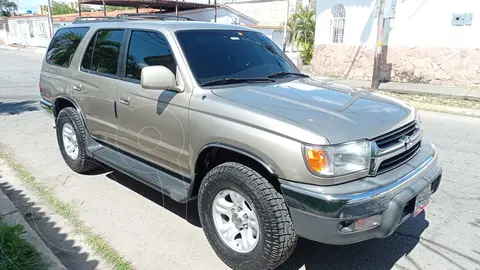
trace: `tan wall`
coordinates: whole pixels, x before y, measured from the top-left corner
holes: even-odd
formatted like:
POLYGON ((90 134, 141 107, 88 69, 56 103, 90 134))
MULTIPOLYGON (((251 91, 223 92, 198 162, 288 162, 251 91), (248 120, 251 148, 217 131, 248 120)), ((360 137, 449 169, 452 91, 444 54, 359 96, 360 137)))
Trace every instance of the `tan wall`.
MULTIPOLYGON (((387 65, 381 67, 386 74, 391 64, 391 81, 401 81, 405 82, 439 84, 465 86, 480 86, 480 48, 465 49, 455 48, 411 47, 397 47, 388 47, 387 61, 387 65)), ((317 73, 322 75, 352 79, 370 80, 373 68, 373 64, 374 48, 363 45, 322 44, 315 47, 314 57, 312 61, 312 70, 317 73)))
POLYGON ((280 1, 259 2, 255 3, 253 2, 233 3, 229 3, 225 5, 236 10, 258 21, 258 25, 279 26, 285 21, 286 9, 286 0, 282 0, 280 1))

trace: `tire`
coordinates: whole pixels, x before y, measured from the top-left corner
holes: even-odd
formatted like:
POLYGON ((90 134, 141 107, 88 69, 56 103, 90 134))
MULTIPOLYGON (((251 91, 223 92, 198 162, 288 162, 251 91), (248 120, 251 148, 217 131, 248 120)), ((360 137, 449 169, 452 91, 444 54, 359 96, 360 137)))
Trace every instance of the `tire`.
POLYGON ((78 112, 75 108, 70 107, 66 107, 60 111, 56 120, 56 132, 58 145, 63 158, 66 164, 74 171, 78 173, 85 173, 97 167, 97 165, 94 160, 87 155, 86 150, 86 140, 87 132, 83 122, 78 112), (64 126, 68 124, 73 128, 73 132, 76 136, 78 148, 78 153, 76 158, 70 157, 65 148, 64 138, 63 134, 64 126))
POLYGON ((200 219, 206 237, 219 258, 230 267, 234 269, 274 269, 283 263, 291 254, 295 248, 297 239, 289 213, 283 196, 263 177, 259 173, 248 167, 234 162, 228 162, 213 168, 204 178, 199 189, 198 204, 200 219), (214 207, 217 196, 228 192, 233 191, 243 196, 248 203, 253 207, 258 223, 259 234, 257 234, 258 241, 253 250, 246 252, 239 252, 230 247, 221 237, 215 225, 214 214, 214 207))

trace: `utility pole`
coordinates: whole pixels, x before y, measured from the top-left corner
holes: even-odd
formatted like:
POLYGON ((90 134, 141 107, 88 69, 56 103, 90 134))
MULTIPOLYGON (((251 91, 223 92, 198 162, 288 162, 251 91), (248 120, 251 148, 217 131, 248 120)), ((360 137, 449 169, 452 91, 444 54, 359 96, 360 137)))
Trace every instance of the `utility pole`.
POLYGON ((103 5, 104 17, 107 17, 107 14, 105 2, 106 1, 102 0, 103 5))
POLYGON ((176 20, 177 22, 179 18, 178 17, 179 13, 178 15, 178 0, 176 0, 175 9, 176 20))
POLYGON ((283 51, 286 52, 287 40, 287 26, 289 15, 289 0, 286 0, 286 3, 287 7, 285 21, 284 25, 283 34, 284 38, 283 51))
POLYGON ((214 0, 214 22, 217 22, 217 0, 214 0))
POLYGON ((48 0, 48 20, 49 30, 50 38, 52 38, 54 33, 53 24, 52 9, 52 5, 51 0, 48 0))
POLYGON ((81 4, 80 0, 78 0, 78 12, 80 18, 81 16, 81 4))
POLYGON ((371 90, 378 90, 380 83, 380 77, 381 71, 380 69, 382 56, 384 32, 385 20, 384 16, 385 0, 377 0, 376 5, 376 14, 378 19, 377 24, 377 33, 374 59, 374 63, 372 77, 371 90))

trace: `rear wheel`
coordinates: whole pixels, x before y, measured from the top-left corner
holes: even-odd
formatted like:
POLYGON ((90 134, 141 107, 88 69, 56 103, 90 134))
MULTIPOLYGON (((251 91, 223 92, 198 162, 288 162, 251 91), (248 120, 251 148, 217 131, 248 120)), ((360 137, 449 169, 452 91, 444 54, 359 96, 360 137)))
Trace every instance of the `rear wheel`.
POLYGON ((294 250, 297 240, 289 213, 283 197, 268 181, 257 172, 250 168, 238 163, 229 162, 220 165, 211 170, 205 177, 200 187, 198 201, 198 205, 202 226, 209 242, 219 257, 230 267, 236 269, 274 269, 286 260, 294 250))
POLYGON ((97 167, 95 161, 86 154, 86 138, 87 132, 83 122, 77 110, 71 107, 67 107, 60 111, 56 120, 57 141, 63 158, 67 165, 74 171, 80 173, 85 173, 97 167))

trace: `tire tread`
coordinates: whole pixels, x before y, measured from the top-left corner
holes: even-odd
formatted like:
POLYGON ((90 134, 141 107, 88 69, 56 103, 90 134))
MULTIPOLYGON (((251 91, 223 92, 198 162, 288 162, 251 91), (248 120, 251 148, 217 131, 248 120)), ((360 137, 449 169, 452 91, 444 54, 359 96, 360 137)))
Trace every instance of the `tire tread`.
MULTIPOLYGON (((205 177, 200 189, 199 198, 199 210, 201 207, 200 203, 202 200, 203 190, 209 188, 208 185, 214 181, 216 175, 227 173, 242 180, 241 184, 246 186, 248 190, 252 190, 258 198, 260 198, 265 207, 268 211, 259 214, 263 216, 266 226, 264 225, 266 235, 264 252, 262 256, 265 260, 266 264, 250 265, 249 269, 275 269, 280 265, 291 255, 295 248, 297 240, 292 221, 285 201, 281 193, 275 189, 269 181, 254 170, 244 165, 234 162, 226 162, 212 169, 205 177)), ((228 265, 232 268, 238 266, 228 265)))

